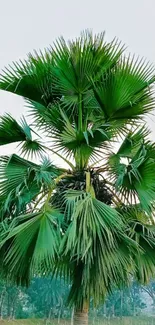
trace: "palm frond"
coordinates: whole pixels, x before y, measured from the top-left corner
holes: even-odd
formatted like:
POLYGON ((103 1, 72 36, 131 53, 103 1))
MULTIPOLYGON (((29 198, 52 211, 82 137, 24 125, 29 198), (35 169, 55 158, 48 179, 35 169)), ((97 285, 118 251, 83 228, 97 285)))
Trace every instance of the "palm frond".
POLYGON ((43 156, 42 155, 44 152, 45 151, 43 145, 39 142, 41 141, 35 140, 28 140, 26 141, 20 145, 20 150, 21 154, 25 157, 25 156, 32 158, 39 156, 43 156))
POLYGON ((42 104, 47 104, 53 100, 52 89, 52 70, 53 60, 50 54, 46 50, 44 55, 41 53, 40 57, 35 51, 34 55, 29 54, 27 60, 18 62, 14 62, 10 67, 5 69, 1 75, 0 80, 0 89, 2 89, 14 93, 42 104))
POLYGON ((138 243, 142 250, 141 254, 138 253, 135 257, 135 263, 136 267, 135 271, 135 275, 138 281, 143 284, 148 284, 150 280, 154 275, 155 269, 155 252, 154 254, 155 248, 155 226, 153 225, 149 225, 148 223, 140 222, 139 221, 135 222, 132 219, 130 222, 131 231, 130 234, 134 240, 138 243))
POLYGON ((10 248, 6 250, 5 255, 3 260, 3 264, 4 274, 6 271, 6 276, 12 280, 16 281, 19 284, 24 284, 28 282, 34 273, 42 275, 49 274, 53 264, 58 255, 58 250, 61 236, 59 224, 63 216, 57 211, 52 208, 48 207, 45 211, 40 211, 39 213, 23 216, 17 217, 14 221, 15 226, 8 229, 6 233, 2 232, 2 238, 0 244, 0 248, 2 251, 4 246, 10 248))
POLYGON ((129 279, 124 268, 129 268, 129 262, 128 255, 130 251, 136 251, 137 249, 136 245, 124 234, 125 226, 119 213, 113 208, 91 197, 90 193, 87 193, 83 191, 67 191, 66 196, 67 203, 66 210, 66 217, 71 221, 66 231, 62 240, 60 252, 67 256, 69 255, 71 259, 71 263, 76 263, 76 265, 72 276, 73 286, 70 293, 69 301, 72 305, 73 301, 81 306, 84 298, 91 296, 93 291, 94 301, 97 303, 111 287, 112 283, 118 284, 120 277, 125 284, 129 279), (79 282, 76 284, 77 274, 75 270, 76 268, 78 270, 79 278, 78 276, 79 282))
POLYGON ((4 145, 12 143, 18 142, 21 147, 21 153, 25 155, 31 155, 31 156, 35 155, 42 154, 43 150, 43 148, 41 144, 38 140, 33 140, 32 137, 32 132, 33 132, 30 126, 29 126, 24 118, 21 119, 21 124, 18 124, 18 123, 13 117, 8 114, 5 115, 1 117, 0 126, 0 145, 4 145))
POLYGON ((118 151, 117 150, 117 154, 121 157, 128 158, 133 158, 142 146, 144 142, 146 143, 148 135, 149 135, 150 131, 144 126, 142 127, 140 127, 138 131, 137 128, 134 130, 131 129, 125 138, 118 151))
POLYGON ((102 244, 104 239, 107 247, 110 249, 114 248, 116 244, 115 241, 117 232, 121 234, 123 227, 123 223, 121 218, 115 209, 92 197, 90 193, 79 191, 72 190, 67 192, 67 204, 66 211, 68 218, 72 221, 64 237, 64 241, 68 240, 67 241, 66 246, 66 253, 71 249, 73 256, 77 256, 77 258, 84 258, 86 253, 89 249, 89 245, 92 245, 92 241, 96 240, 96 236, 98 236, 102 244), (99 234, 97 233, 99 230, 99 234))
POLYGON ((92 36, 94 35, 90 31, 81 34, 81 36, 74 41, 66 42, 62 37, 57 41, 51 49, 51 54, 54 58, 55 64, 54 72, 55 78, 55 85, 54 90, 57 95, 59 91, 68 98, 68 103, 70 98, 70 103, 75 103, 75 95, 78 102, 78 93, 85 93, 89 89, 90 85, 90 79, 95 76, 95 78, 99 78, 101 74, 101 71, 104 72, 109 68, 114 65, 115 65, 119 58, 122 53, 123 49, 120 45, 116 40, 109 44, 104 41, 104 33, 92 36))
POLYGON ((154 144, 147 140, 148 132, 145 128, 141 128, 137 133, 130 132, 119 149, 116 154, 112 154, 109 159, 108 165, 107 167, 112 180, 114 181, 116 189, 125 197, 129 198, 130 203, 132 203, 132 197, 135 203, 139 201, 142 205, 145 211, 150 211, 152 205, 155 199, 155 181, 154 172, 155 168, 154 151, 154 144), (122 158, 127 160, 123 163, 122 158))
POLYGON ((3 145, 15 142, 19 142, 24 141, 28 138, 31 138, 31 131, 29 127, 24 120, 24 125, 25 127, 20 126, 14 118, 8 114, 6 114, 0 118, 0 145, 3 145))
POLYGON ((40 165, 35 164, 16 155, 12 155, 11 157, 6 157, 8 156, 1 157, 0 164, 0 178, 1 202, 0 206, 1 216, 3 218, 8 215, 12 214, 12 217, 15 216, 24 211, 25 212, 28 204, 34 201, 39 194, 41 190, 48 191, 54 184, 55 179, 62 174, 62 171, 57 168, 52 164, 50 160, 45 157, 40 165))
POLYGON ((150 87, 155 82, 154 73, 154 67, 141 61, 135 60, 128 58, 129 59, 124 59, 111 71, 104 76, 102 82, 97 82, 94 86, 94 94, 100 106, 103 116, 107 119, 122 119, 131 120, 138 119, 146 113, 148 113, 153 110, 155 103, 154 104, 153 88, 150 87))

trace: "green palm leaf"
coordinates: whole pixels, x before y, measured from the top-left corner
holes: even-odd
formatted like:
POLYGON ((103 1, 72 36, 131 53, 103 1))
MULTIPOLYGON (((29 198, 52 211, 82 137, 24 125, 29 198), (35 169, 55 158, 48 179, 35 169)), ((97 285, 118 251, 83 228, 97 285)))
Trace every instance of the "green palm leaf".
POLYGON ((32 137, 32 131, 31 129, 24 118, 22 118, 21 123, 21 125, 17 123, 17 122, 13 117, 8 114, 7 114, 2 117, 1 116, 0 127, 0 145, 4 145, 16 142, 20 142, 21 149, 21 153, 25 155, 25 154, 33 156, 34 154, 36 155, 41 154, 44 150, 41 144, 38 140, 33 140, 32 137))
POLYGON ((102 82, 98 83, 94 86, 94 94, 100 106, 101 111, 103 112, 103 116, 107 119, 134 119, 138 118, 145 113, 151 111, 154 106, 153 89, 151 93, 149 86, 154 82, 154 67, 137 60, 136 62, 130 59, 130 56, 127 60, 125 59, 119 64, 103 78, 102 82))
POLYGON ((131 225, 131 232, 132 238, 137 241, 140 246, 142 250, 141 254, 137 254, 135 257, 136 270, 135 274, 138 281, 144 284, 147 284, 154 275, 155 269, 155 263, 154 265, 155 257, 155 252, 154 254, 155 248, 155 227, 146 223, 130 221, 131 225))
POLYGON ((27 61, 20 61, 20 63, 14 62, 12 66, 10 66, 3 71, 3 75, 1 75, 0 82, 0 88, 7 91, 17 94, 24 97, 38 102, 43 104, 48 103, 52 100, 53 96, 52 95, 52 87, 51 83, 52 81, 51 77, 52 57, 46 52, 44 56, 41 52, 40 57, 38 54, 34 55, 29 55, 27 61))
POLYGON ((49 159, 45 158, 42 160, 42 164, 38 165, 22 158, 16 155, 12 155, 11 157, 1 157, 0 174, 1 183, 0 181, 1 191, 1 199, 0 210, 3 218, 6 212, 7 212, 13 216, 26 211, 27 204, 35 200, 39 194, 41 190, 44 190, 46 194, 51 188, 54 184, 54 180, 62 174, 62 171, 58 169, 53 165, 49 159))
POLYGON ((148 131, 144 127, 136 133, 129 133, 117 153, 110 156, 109 161, 109 172, 113 181, 115 182, 116 189, 125 197, 128 197, 130 202, 132 195, 134 200, 140 201, 145 211, 149 211, 155 198, 155 181, 154 172, 155 168, 154 151, 154 144, 147 140, 148 131), (120 160, 126 158, 126 163, 124 163, 120 160))
POLYGON ((31 138, 31 131, 25 121, 24 122, 25 126, 24 128, 18 124, 16 120, 8 114, 7 114, 2 117, 1 116, 0 125, 0 145, 3 145, 8 144, 14 142, 19 142, 24 141, 28 138, 31 138))
POLYGON ((84 32, 76 41, 72 41, 68 43, 62 38, 57 41, 51 51, 51 53, 54 57, 55 65, 54 70, 55 82, 55 86, 54 90, 57 95, 60 91, 63 95, 67 96, 67 103, 75 103, 75 95, 78 103, 78 93, 85 93, 90 87, 90 80, 93 76, 100 78, 101 72, 105 72, 109 68, 115 64, 119 58, 121 54, 123 49, 118 42, 114 40, 111 44, 107 44, 104 40, 104 33, 97 35, 93 37, 92 32, 84 32))
POLYGON ((125 226, 120 216, 114 208, 110 207, 94 198, 92 198, 90 194, 82 191, 68 191, 66 194, 67 205, 66 209, 67 217, 71 221, 64 235, 61 246, 61 252, 66 255, 71 257, 71 263, 76 263, 77 272, 75 275, 73 272, 73 286, 70 293, 69 302, 78 301, 79 306, 81 305, 83 300, 86 296, 90 297, 93 291, 94 298, 94 302, 98 303, 102 296, 104 296, 107 291, 110 291, 111 286, 119 283, 121 276, 122 282, 127 283, 129 280, 124 268, 128 269, 130 264, 128 258, 130 250, 135 252, 137 249, 136 245, 124 234, 125 226), (79 274, 79 281, 76 285, 74 277, 77 278, 77 273, 79 274), (98 283, 97 279, 100 279, 98 283))
POLYGON ((12 279, 18 279, 18 283, 26 283, 35 272, 43 275, 49 273, 52 268, 52 265, 57 257, 58 249, 61 237, 60 230, 58 226, 62 217, 58 211, 53 209, 49 207, 44 211, 40 211, 39 213, 21 216, 14 220, 15 227, 10 227, 5 235, 3 233, 4 238, 1 243, 1 250, 9 244, 10 250, 5 252, 4 265, 4 270, 6 270, 6 274, 12 279))

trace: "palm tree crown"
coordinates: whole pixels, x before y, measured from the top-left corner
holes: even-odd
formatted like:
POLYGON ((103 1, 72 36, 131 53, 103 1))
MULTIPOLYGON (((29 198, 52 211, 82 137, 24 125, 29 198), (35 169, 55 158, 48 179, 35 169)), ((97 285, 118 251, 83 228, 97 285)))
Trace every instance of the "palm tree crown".
POLYGON ((20 145, 20 155, 2 156, 0 160, 0 214, 1 218, 0 229, 0 247, 1 269, 3 275, 20 284, 28 284, 33 274, 46 275, 51 274, 60 275, 69 280, 72 284, 68 300, 70 304, 81 310, 92 299, 96 305, 116 286, 127 285, 133 276, 145 284, 155 273, 155 249, 154 213, 155 191, 155 144, 148 139, 149 131, 145 126, 144 117, 154 109, 155 103, 153 84, 155 79, 153 66, 133 57, 124 55, 124 48, 116 39, 110 43, 104 42, 104 34, 94 36, 89 32, 85 32, 74 41, 66 42, 62 37, 49 49, 44 52, 29 54, 27 61, 15 63, 4 71, 0 78, 0 88, 24 97, 31 113, 32 124, 28 125, 24 117, 19 122, 7 114, 1 117, 0 126, 0 145, 16 142, 20 145), (55 166, 52 161, 55 153, 69 168, 55 166))

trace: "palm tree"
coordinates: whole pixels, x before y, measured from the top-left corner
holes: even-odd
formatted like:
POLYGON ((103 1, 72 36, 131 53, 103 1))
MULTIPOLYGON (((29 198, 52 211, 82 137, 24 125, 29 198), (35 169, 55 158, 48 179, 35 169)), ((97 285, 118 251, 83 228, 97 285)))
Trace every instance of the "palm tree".
POLYGON ((88 312, 90 300, 96 307, 115 287, 127 286, 133 277, 145 284, 155 273, 155 248, 154 213, 155 191, 155 144, 148 139, 149 131, 145 125, 144 117, 154 109, 155 103, 153 84, 155 79, 153 66, 133 57, 124 55, 124 48, 116 39, 109 43, 104 42, 104 34, 94 36, 88 30, 74 41, 66 42, 62 37, 49 49, 43 52, 30 54, 27 60, 13 63, 11 67, 5 69, 0 79, 0 89, 25 97, 31 116, 31 126, 27 123, 24 117, 19 121, 7 114, 1 117, 0 126, 0 146, 17 142, 20 149, 20 155, 2 156, 0 160, 0 213, 1 217, 0 230, 0 245, 1 271, 4 276, 18 284, 27 285, 34 274, 47 276, 58 275, 70 281, 71 285, 68 302, 75 310, 74 323, 83 325, 88 323, 88 312), (64 163, 61 168, 52 163, 54 154, 64 163))

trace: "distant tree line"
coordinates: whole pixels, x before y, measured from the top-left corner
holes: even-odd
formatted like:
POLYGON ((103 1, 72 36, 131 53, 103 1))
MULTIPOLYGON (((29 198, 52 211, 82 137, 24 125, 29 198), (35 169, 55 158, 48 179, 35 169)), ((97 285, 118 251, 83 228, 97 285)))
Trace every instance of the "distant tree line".
MULTIPOLYGON (((2 280, 0 282, 0 319, 7 318, 11 319, 18 318, 44 318, 48 319, 53 318, 67 318, 71 316, 71 312, 66 303, 66 299, 69 289, 69 285, 58 279, 57 280, 49 278, 33 278, 31 285, 28 289, 15 286, 2 280)), ((152 304, 155 308, 155 282, 151 282, 146 288, 133 283, 131 287, 123 290, 115 290, 112 295, 108 296, 105 302, 100 307, 95 309, 91 308, 90 311, 91 318, 102 317, 108 317, 139 316, 146 307, 144 296, 144 293, 152 298, 152 304)))

